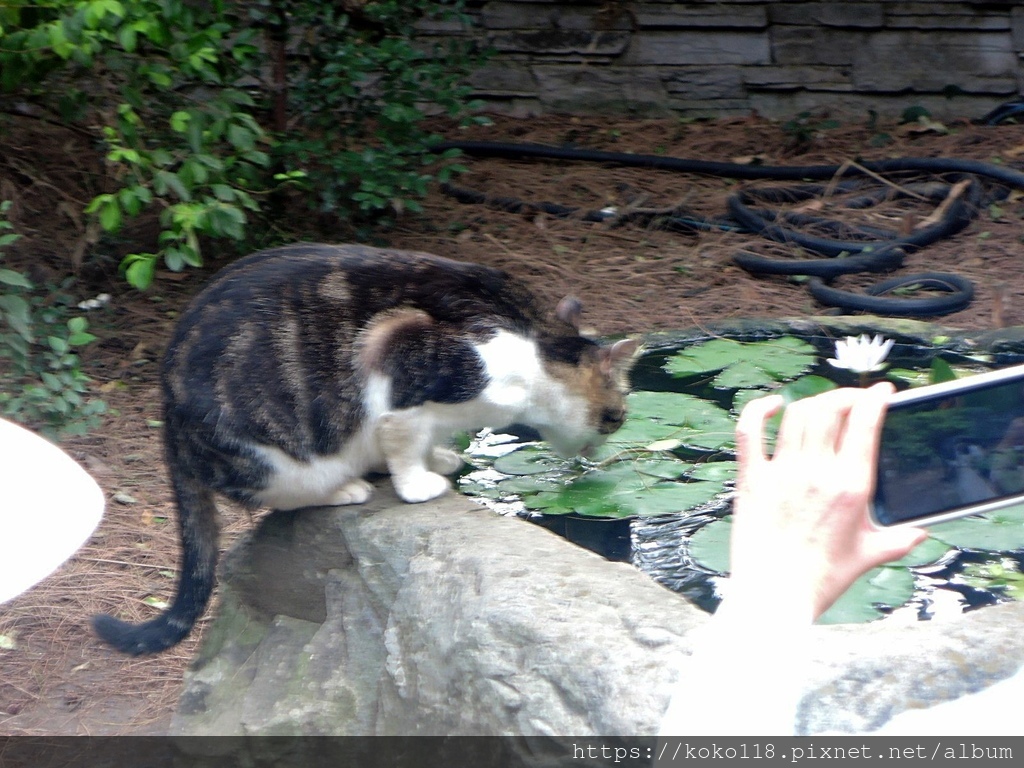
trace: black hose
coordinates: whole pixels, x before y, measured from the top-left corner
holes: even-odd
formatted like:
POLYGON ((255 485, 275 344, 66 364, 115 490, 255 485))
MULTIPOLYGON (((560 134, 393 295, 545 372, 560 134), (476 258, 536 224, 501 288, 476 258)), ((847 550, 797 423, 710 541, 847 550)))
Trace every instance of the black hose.
POLYGON ((863 272, 886 272, 895 270, 902 265, 905 253, 901 248, 889 245, 873 250, 863 249, 855 255, 844 257, 840 256, 824 259, 772 259, 748 253, 740 253, 733 256, 734 263, 752 274, 797 275, 808 275, 830 280, 841 275, 863 272))
MULTIPOLYGON (((771 259, 744 252, 733 257, 738 266, 755 274, 809 275, 812 295, 824 304, 852 310, 904 316, 931 316, 962 310, 973 298, 973 284, 960 276, 932 273, 884 282, 868 289, 868 296, 833 289, 825 283, 841 275, 864 271, 881 272, 899 268, 905 254, 962 231, 987 200, 979 177, 997 182, 996 198, 1004 196, 1010 188, 1024 189, 1024 172, 975 160, 936 158, 901 158, 842 165, 764 166, 529 144, 467 141, 441 143, 434 148, 438 153, 455 148, 470 156, 515 159, 541 158, 551 160, 584 161, 749 180, 764 179, 801 182, 797 187, 748 190, 731 196, 727 202, 731 221, 709 220, 679 215, 643 220, 678 231, 738 228, 828 256, 824 259, 771 259), (791 213, 782 215, 752 207, 757 202, 794 202, 817 196, 825 189, 808 181, 831 181, 834 191, 856 191, 855 180, 882 174, 903 174, 922 173, 947 176, 948 183, 925 185, 925 197, 944 200, 951 193, 949 183, 968 180, 967 190, 949 203, 939 220, 907 235, 866 228, 846 228, 855 239, 830 238, 800 231, 786 225, 824 224, 826 229, 838 230, 834 222, 791 213), (910 284, 946 291, 950 296, 909 299, 883 295, 910 284)), ((582 211, 548 203, 532 204, 510 198, 492 198, 467 190, 446 186, 444 191, 465 202, 485 202, 509 211, 542 210, 560 216, 574 215, 588 221, 615 221, 638 220, 605 211, 582 211)), ((863 208, 897 196, 892 190, 865 193, 846 204, 852 208, 863 208)))
POLYGON ((975 122, 979 124, 993 126, 1009 121, 1024 122, 1024 96, 1007 102, 1000 105, 975 122))
POLYGON ((959 311, 967 307, 973 298, 973 284, 961 276, 945 273, 924 273, 897 277, 868 287, 865 295, 839 290, 828 285, 819 277, 812 277, 808 283, 809 291, 816 300, 825 305, 893 316, 937 316, 959 311), (882 295, 902 288, 939 290, 948 294, 943 296, 931 296, 924 298, 902 298, 882 295))
MULTIPOLYGON (((730 197, 727 204, 731 216, 749 231, 779 242, 794 243, 804 248, 829 256, 860 252, 868 248, 878 248, 880 244, 875 242, 833 240, 787 228, 774 223, 774 217, 748 207, 751 197, 749 193, 741 192, 730 197)), ((970 179, 967 192, 954 200, 940 220, 909 235, 887 240, 886 244, 897 246, 908 252, 920 248, 957 233, 969 225, 980 201, 980 185, 970 179)))
POLYGON ((1024 188, 1024 173, 998 165, 966 159, 928 158, 896 158, 878 161, 866 161, 848 165, 764 166, 630 153, 619 153, 573 148, 563 148, 527 143, 467 141, 463 142, 443 142, 431 148, 439 153, 456 148, 471 156, 516 159, 535 158, 595 162, 632 167, 638 167, 748 180, 771 179, 786 181, 828 180, 836 177, 908 172, 937 174, 958 173, 987 177, 1015 188, 1024 188))

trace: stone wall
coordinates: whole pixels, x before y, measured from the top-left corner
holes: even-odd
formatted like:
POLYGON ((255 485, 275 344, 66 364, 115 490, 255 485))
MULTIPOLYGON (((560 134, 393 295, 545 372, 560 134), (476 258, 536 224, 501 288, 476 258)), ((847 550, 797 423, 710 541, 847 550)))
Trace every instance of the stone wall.
MULTIPOLYGON (((401 504, 385 482, 367 506, 272 513, 231 551, 222 568, 220 604, 201 653, 189 671, 171 734, 185 736, 503 735, 537 739, 553 735, 654 735, 673 689, 685 684, 683 661, 691 650, 693 631, 708 619, 701 611, 630 566, 606 561, 525 520, 503 518, 454 493, 424 504, 401 504)), ((815 628, 809 683, 798 716, 801 735, 874 731, 902 712, 919 711, 918 727, 930 733, 954 733, 957 726, 938 718, 932 705, 966 696, 1018 673, 1024 661, 1024 602, 967 613, 956 621, 825 626, 815 628)), ((279 766, 277 756, 258 739, 249 766, 279 766)), ((191 766, 224 766, 222 751, 233 749, 230 741, 207 761, 189 760, 191 766)), ((210 740, 183 740, 185 751, 207 750, 210 740)), ((1008 723, 1006 712, 994 712, 994 723, 1008 723)))
MULTIPOLYGON (((1024 6, 1021 2, 965 0, 846 2, 723 0, 624 2, 612 0, 498 0, 471 3, 475 36, 490 45, 496 56, 471 79, 478 95, 494 109, 520 115, 566 112, 592 113, 603 110, 652 115, 675 113, 690 116, 758 113, 781 118, 809 111, 896 115, 909 106, 922 105, 938 116, 980 115, 1021 93, 1024 84, 1024 6)), ((429 34, 453 34, 451 26, 439 25, 423 30, 429 34)))

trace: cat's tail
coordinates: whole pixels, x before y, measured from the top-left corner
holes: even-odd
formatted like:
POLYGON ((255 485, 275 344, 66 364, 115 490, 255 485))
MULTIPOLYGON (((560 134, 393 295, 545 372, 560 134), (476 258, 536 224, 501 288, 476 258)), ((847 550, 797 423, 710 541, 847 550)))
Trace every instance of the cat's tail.
POLYGON ((219 549, 217 514, 213 492, 193 479, 174 478, 182 546, 181 567, 177 593, 172 604, 165 613, 145 623, 134 625, 107 615, 95 615, 92 620, 94 630, 101 639, 118 650, 133 655, 157 653, 177 644, 187 636, 206 607, 213 589, 219 549))

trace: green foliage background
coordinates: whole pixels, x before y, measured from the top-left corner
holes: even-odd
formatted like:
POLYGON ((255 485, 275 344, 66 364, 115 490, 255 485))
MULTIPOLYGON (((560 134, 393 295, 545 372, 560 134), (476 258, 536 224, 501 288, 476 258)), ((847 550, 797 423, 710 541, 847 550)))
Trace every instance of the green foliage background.
POLYGON ((243 243, 288 238, 289 233, 271 227, 284 185, 299 185, 314 208, 350 223, 378 222, 397 211, 415 209, 430 181, 458 169, 439 163, 429 146, 439 140, 422 127, 428 110, 469 119, 468 90, 462 80, 482 58, 469 46, 449 37, 444 44, 428 45, 415 37, 416 25, 425 21, 467 24, 461 0, 349 0, 340 3, 317 0, 51 0, 0 4, 0 97, 17 99, 65 124, 92 135, 105 155, 109 187, 85 208, 110 233, 118 232, 126 220, 148 210, 158 210, 161 228, 157 250, 130 254, 121 265, 129 282, 142 289, 151 284, 160 261, 173 271, 201 264, 204 238, 243 243))

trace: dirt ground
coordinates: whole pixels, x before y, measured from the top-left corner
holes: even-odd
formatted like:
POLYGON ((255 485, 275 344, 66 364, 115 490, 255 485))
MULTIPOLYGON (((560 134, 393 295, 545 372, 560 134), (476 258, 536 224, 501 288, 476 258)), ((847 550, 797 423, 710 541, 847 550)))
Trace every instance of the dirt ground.
MULTIPOLYGON (((126 234, 123 242, 97 241, 95 229, 76 214, 93 193, 98 172, 75 135, 40 142, 31 124, 0 130, 0 198, 15 201, 10 217, 25 238, 6 263, 31 267, 39 282, 77 269, 80 279, 75 288, 84 300, 102 289, 114 295, 107 308, 90 313, 91 328, 101 338, 86 353, 85 368, 111 409, 101 429, 62 445, 96 477, 108 497, 106 516, 93 539, 55 575, 0 610, 0 635, 13 640, 13 648, 0 649, 0 734, 159 734, 166 730, 184 671, 202 635, 202 627, 180 646, 153 658, 126 658, 100 645, 89 630, 89 616, 106 611, 136 621, 154 615, 153 600, 170 600, 177 566, 177 534, 160 448, 158 362, 178 310, 218 267, 162 276, 148 293, 137 293, 112 276, 120 252, 149 249, 145 227, 126 234)), ((509 213, 479 205, 462 205, 434 190, 422 214, 402 216, 396 229, 380 236, 388 245, 496 265, 523 278, 550 304, 570 292, 582 298, 587 323, 603 334, 686 328, 731 318, 786 317, 824 313, 799 283, 783 278, 754 278, 731 264, 738 250, 792 255, 793 247, 769 244, 754 235, 719 232, 680 234, 634 225, 597 224, 534 213, 509 213)), ((965 119, 938 126, 869 125, 863 120, 799 129, 754 116, 721 121, 640 120, 564 117, 524 120, 496 119, 492 126, 447 131, 448 137, 574 145, 589 148, 774 165, 800 165, 911 156, 973 158, 1020 168, 1024 149, 1024 127, 977 127, 965 119)), ((470 169, 457 183, 488 193, 595 209, 612 206, 619 210, 684 208, 695 215, 723 216, 726 195, 738 185, 732 180, 589 164, 490 160, 465 160, 470 169)), ((1023 206, 1015 192, 1008 200, 984 209, 964 232, 910 256, 903 271, 954 271, 976 282, 976 299, 968 309, 940 320, 950 327, 977 329, 1024 324, 1023 206)), ((868 223, 906 230, 933 211, 935 203, 891 204, 865 214, 868 223)), ((246 513, 223 507, 224 545, 250 524, 246 513)), ((841 286, 859 288, 874 277, 844 277, 841 286)))

